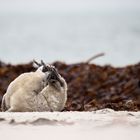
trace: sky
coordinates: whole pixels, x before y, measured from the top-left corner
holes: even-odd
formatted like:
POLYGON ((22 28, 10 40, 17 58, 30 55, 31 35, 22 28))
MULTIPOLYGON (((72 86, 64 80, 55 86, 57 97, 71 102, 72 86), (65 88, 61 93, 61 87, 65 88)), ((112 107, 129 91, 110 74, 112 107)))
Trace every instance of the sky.
POLYGON ((120 10, 128 9, 129 10, 133 10, 137 9, 138 10, 140 6, 140 1, 138 0, 0 0, 0 11, 15 11, 28 12, 26 11, 35 12, 42 12, 46 11, 46 9, 51 12, 57 11, 62 12, 70 12, 72 8, 73 10, 73 12, 78 11, 87 11, 87 10, 92 8, 93 12, 95 10, 103 11, 102 10, 108 11, 109 10, 114 11, 119 9, 120 10))
POLYGON ((58 60, 69 62, 77 62, 85 60, 94 55, 98 53, 105 52, 106 56, 101 59, 97 59, 97 64, 114 64, 118 66, 135 63, 139 62, 140 58, 139 54, 140 48, 140 0, 0 0, 0 58, 2 61, 14 63, 28 62, 34 59, 43 59, 48 61, 46 62, 52 62, 58 60))

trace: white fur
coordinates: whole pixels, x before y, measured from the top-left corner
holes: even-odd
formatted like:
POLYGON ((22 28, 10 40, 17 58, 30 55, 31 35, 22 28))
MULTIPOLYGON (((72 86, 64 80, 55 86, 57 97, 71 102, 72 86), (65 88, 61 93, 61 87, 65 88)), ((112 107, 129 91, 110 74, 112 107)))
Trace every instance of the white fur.
POLYGON ((46 76, 47 78, 48 73, 46 73, 42 72, 42 67, 39 67, 37 71, 33 72, 26 73, 22 74, 18 77, 12 82, 11 83, 8 88, 7 91, 3 97, 2 104, 2 111, 17 112, 23 112, 40 111, 38 112, 45 111, 60 111, 64 108, 67 98, 67 85, 64 79, 60 76, 61 79, 64 84, 64 87, 61 87, 61 85, 59 91, 49 84, 47 86, 46 76))

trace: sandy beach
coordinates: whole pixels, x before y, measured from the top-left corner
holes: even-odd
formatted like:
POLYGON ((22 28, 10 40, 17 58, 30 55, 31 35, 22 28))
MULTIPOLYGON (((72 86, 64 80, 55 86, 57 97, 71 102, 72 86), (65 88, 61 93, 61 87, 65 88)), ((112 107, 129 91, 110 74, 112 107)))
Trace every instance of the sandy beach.
POLYGON ((129 140, 133 139, 135 140, 139 140, 140 135, 139 131, 140 127, 140 112, 134 112, 120 111, 116 112, 110 109, 106 109, 97 111, 89 112, 44 112, 40 113, 36 112, 32 113, 0 113, 0 131, 1 139, 7 140, 12 139, 16 140, 21 139, 52 139, 50 140, 60 139, 64 140, 65 139, 79 139, 83 140, 87 139, 91 139, 98 140, 96 139, 113 140, 111 139, 118 140, 129 140))

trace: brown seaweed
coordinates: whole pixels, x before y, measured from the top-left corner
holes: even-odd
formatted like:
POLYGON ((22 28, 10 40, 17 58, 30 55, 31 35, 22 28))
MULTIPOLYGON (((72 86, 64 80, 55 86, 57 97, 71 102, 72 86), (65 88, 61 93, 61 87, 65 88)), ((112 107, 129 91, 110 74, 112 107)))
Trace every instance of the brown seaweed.
MULTIPOLYGON (((70 64, 68 65, 64 63, 60 62, 56 62, 52 64, 57 68, 59 72, 66 80, 68 84, 68 98, 64 111, 89 111, 101 109, 106 108, 110 108, 116 110, 139 111, 140 109, 140 63, 136 64, 137 65, 132 65, 121 68, 115 68, 111 66, 107 65, 108 66, 99 66, 94 64, 84 63, 70 64)), ((6 91, 7 88, 11 81, 12 81, 18 76, 22 73, 32 71, 36 70, 35 69, 32 62, 27 64, 15 65, 6 64, 2 62, 0 62, 0 104, 3 96, 6 91)))

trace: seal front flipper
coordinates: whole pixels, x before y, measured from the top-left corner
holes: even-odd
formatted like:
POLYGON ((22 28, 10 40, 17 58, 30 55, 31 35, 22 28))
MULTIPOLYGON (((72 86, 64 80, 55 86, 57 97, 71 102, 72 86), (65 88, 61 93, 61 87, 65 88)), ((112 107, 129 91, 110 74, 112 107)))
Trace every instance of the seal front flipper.
POLYGON ((1 107, 3 113, 4 112, 8 110, 8 109, 6 105, 5 98, 5 96, 3 96, 1 107))

